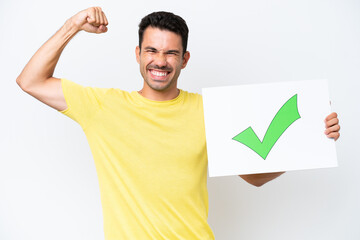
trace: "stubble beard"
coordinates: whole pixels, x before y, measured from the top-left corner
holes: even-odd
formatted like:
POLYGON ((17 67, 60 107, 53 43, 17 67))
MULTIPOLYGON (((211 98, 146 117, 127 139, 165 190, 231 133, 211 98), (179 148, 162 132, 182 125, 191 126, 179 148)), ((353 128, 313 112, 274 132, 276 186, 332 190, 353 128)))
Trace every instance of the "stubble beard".
POLYGON ((176 80, 172 79, 165 85, 159 85, 161 86, 153 84, 146 78, 144 79, 146 83, 151 89, 157 91, 161 91, 159 92, 167 90, 176 80))

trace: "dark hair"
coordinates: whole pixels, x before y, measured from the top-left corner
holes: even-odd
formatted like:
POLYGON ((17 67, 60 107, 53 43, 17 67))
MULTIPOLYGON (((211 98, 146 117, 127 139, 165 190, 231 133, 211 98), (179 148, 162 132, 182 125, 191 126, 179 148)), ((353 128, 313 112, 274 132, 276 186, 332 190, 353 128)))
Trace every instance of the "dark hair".
POLYGON ((141 21, 139 25, 139 32, 138 30, 139 38, 139 46, 141 50, 141 46, 143 39, 143 35, 146 28, 150 26, 156 28, 163 30, 167 30, 175 33, 181 36, 182 39, 183 55, 186 51, 187 47, 187 43, 189 30, 186 23, 184 19, 170 12, 159 11, 161 12, 154 12, 144 17, 141 21))

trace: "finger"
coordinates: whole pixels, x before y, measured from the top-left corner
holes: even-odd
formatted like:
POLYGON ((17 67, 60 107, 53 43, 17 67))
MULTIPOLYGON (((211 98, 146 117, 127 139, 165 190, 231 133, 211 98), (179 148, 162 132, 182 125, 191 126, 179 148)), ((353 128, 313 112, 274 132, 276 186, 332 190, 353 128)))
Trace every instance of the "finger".
POLYGON ((337 113, 335 112, 334 112, 330 114, 325 118, 325 121, 327 121, 337 117, 337 113))
POLYGON ((95 8, 95 13, 96 19, 95 26, 99 26, 100 24, 100 16, 98 8, 95 8))
POLYGON ((87 19, 88 23, 93 24, 96 20, 95 14, 95 10, 94 8, 90 8, 89 12, 88 10, 88 15, 87 19))
POLYGON ((104 13, 103 13, 101 9, 99 9, 99 15, 100 21, 100 25, 105 25, 104 13))
POLYGON ((107 26, 108 25, 108 21, 106 16, 103 12, 104 21, 105 19, 105 24, 103 25, 107 26))
POLYGON ((107 28, 105 25, 100 25, 97 30, 97 33, 102 33, 107 32, 108 29, 107 28))
POLYGON ((327 128, 335 125, 339 123, 339 122, 338 118, 334 118, 328 121, 327 120, 325 124, 326 128, 327 128))
POLYGON ((340 129, 340 125, 336 125, 331 127, 330 127, 325 130, 325 134, 327 135, 333 132, 338 132, 340 129))
POLYGON ((327 135, 328 138, 332 138, 336 141, 340 136, 340 133, 338 132, 334 132, 327 135))

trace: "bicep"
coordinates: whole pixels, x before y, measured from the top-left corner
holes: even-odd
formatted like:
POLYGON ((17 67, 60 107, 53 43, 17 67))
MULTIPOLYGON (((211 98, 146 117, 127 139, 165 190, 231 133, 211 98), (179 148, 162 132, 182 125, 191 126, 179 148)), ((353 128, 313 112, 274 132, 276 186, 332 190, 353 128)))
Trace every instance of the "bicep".
POLYGON ((52 77, 27 89, 25 91, 32 96, 45 104, 59 111, 63 111, 63 110, 67 109, 67 105, 63 92, 61 83, 61 79, 52 77))

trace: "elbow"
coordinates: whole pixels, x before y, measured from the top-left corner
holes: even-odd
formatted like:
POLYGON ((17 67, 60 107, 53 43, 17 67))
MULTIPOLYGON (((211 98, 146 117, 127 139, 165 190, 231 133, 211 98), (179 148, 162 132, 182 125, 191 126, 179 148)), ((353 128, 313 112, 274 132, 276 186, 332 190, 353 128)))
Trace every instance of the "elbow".
POLYGON ((251 184, 256 187, 260 187, 264 185, 266 183, 254 183, 256 184, 251 184))
POLYGON ((23 90, 25 91, 25 89, 23 81, 21 77, 19 76, 21 75, 19 75, 16 80, 17 85, 23 90))
POLYGON ((261 187, 262 186, 268 182, 276 178, 284 173, 285 172, 274 172, 272 173, 253 174, 243 175, 239 175, 240 177, 250 184, 257 187, 261 187))
POLYGON ((264 184, 268 182, 269 181, 256 181, 252 182, 247 182, 256 187, 260 187, 264 185, 264 184))
POLYGON ((29 92, 29 84, 26 83, 22 77, 21 79, 21 75, 19 75, 16 80, 17 85, 25 92, 29 92))
POLYGON ((268 182, 268 180, 252 177, 255 175, 239 175, 239 177, 240 177, 244 180, 251 185, 252 185, 256 187, 260 187, 264 185, 264 184, 268 182))

